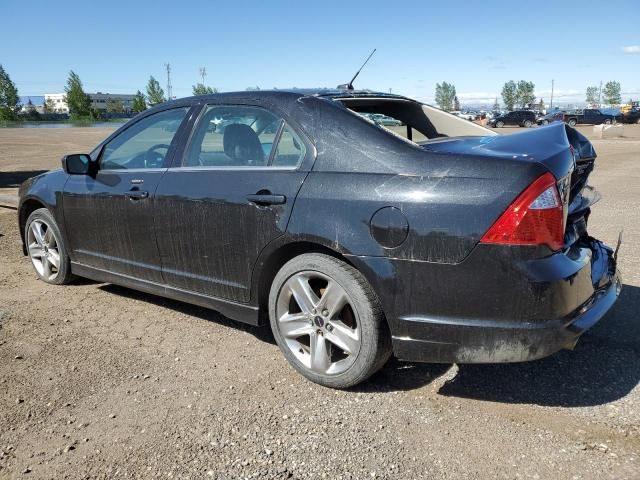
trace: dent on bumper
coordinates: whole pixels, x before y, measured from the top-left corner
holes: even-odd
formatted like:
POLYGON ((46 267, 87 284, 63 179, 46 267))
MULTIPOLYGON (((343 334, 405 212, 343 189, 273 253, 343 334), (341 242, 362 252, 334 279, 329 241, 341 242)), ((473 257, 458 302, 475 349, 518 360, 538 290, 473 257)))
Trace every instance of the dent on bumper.
POLYGON ((622 283, 617 270, 607 284, 597 290, 581 307, 562 319, 534 323, 463 319, 456 320, 411 316, 398 319, 406 326, 407 337, 393 336, 394 354, 402 360, 441 363, 495 363, 528 361, 546 357, 564 348, 572 348, 582 334, 600 320, 615 302, 620 292, 622 283))

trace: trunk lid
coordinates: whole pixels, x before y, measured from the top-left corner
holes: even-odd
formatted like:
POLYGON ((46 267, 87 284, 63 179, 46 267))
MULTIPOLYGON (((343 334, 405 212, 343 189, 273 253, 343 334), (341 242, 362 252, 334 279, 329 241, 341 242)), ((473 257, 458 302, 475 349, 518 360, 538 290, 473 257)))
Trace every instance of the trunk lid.
POLYGON ((587 138, 576 130, 560 122, 555 122, 547 126, 530 129, 515 134, 480 137, 459 137, 438 139, 425 142, 421 145, 426 151, 456 155, 471 155, 501 158, 511 161, 536 162, 543 164, 557 179, 558 188, 566 208, 565 246, 569 247, 586 234, 586 224, 592 205, 600 199, 600 195, 591 187, 587 186, 588 178, 593 169, 596 156, 595 150, 587 138))

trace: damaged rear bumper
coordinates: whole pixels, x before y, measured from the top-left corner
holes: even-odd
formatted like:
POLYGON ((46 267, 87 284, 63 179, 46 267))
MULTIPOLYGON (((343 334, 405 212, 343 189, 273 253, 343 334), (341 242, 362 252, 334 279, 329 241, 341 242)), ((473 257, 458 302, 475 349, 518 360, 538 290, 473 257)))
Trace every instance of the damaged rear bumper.
POLYGON ((407 328, 415 334, 415 338, 407 337, 393 337, 394 354, 401 359, 410 361, 460 363, 489 363, 520 362, 538 359, 548 356, 564 348, 573 348, 580 335, 597 323, 614 304, 620 292, 622 283, 619 274, 616 270, 609 283, 595 291, 592 297, 569 316, 558 320, 531 323, 482 320, 451 320, 441 321, 424 317, 410 318, 403 318, 402 321, 413 324, 407 328))
POLYGON ((519 362, 542 358, 565 348, 572 348, 582 334, 600 320, 615 302, 620 292, 622 283, 613 250, 589 236, 568 250, 547 256, 540 256, 523 248, 485 245, 479 244, 463 263, 448 265, 358 257, 353 260, 369 279, 368 270, 375 270, 386 281, 373 285, 383 305, 391 329, 394 355, 402 360, 441 363, 486 363, 519 362))

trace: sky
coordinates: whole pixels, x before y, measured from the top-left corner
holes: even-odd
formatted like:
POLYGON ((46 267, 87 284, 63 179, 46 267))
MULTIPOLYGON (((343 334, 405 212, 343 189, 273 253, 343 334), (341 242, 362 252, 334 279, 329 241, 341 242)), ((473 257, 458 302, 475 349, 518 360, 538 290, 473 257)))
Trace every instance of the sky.
POLYGON ((200 67, 207 69, 206 83, 224 92, 249 88, 332 87, 348 81, 373 48, 378 50, 355 82, 356 88, 391 91, 432 103, 436 82, 454 83, 462 103, 492 103, 505 81, 525 79, 535 82, 537 95, 548 104, 552 78, 555 82, 555 103, 583 101, 586 87, 615 79, 622 84, 623 100, 640 98, 640 0, 578 1, 450 1, 441 2, 404 0, 400 2, 370 0, 366 2, 216 1, 115 0, 99 1, 2 0, 5 21, 0 29, 0 61, 23 96, 62 92, 70 69, 79 74, 86 92, 132 93, 144 89, 151 74, 166 88, 166 63, 170 63, 174 96, 189 96, 193 85, 201 81, 200 67))

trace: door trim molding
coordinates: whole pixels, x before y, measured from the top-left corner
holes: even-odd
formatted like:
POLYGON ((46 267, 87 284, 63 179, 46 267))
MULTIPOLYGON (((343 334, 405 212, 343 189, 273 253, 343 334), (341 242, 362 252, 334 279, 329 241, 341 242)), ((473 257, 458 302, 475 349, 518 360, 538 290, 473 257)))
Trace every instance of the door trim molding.
POLYGON ((111 283, 136 290, 161 296, 196 305, 216 311, 234 320, 253 325, 259 325, 259 307, 210 296, 144 280, 129 276, 100 269, 71 261, 71 269, 73 274, 100 282, 111 283))

